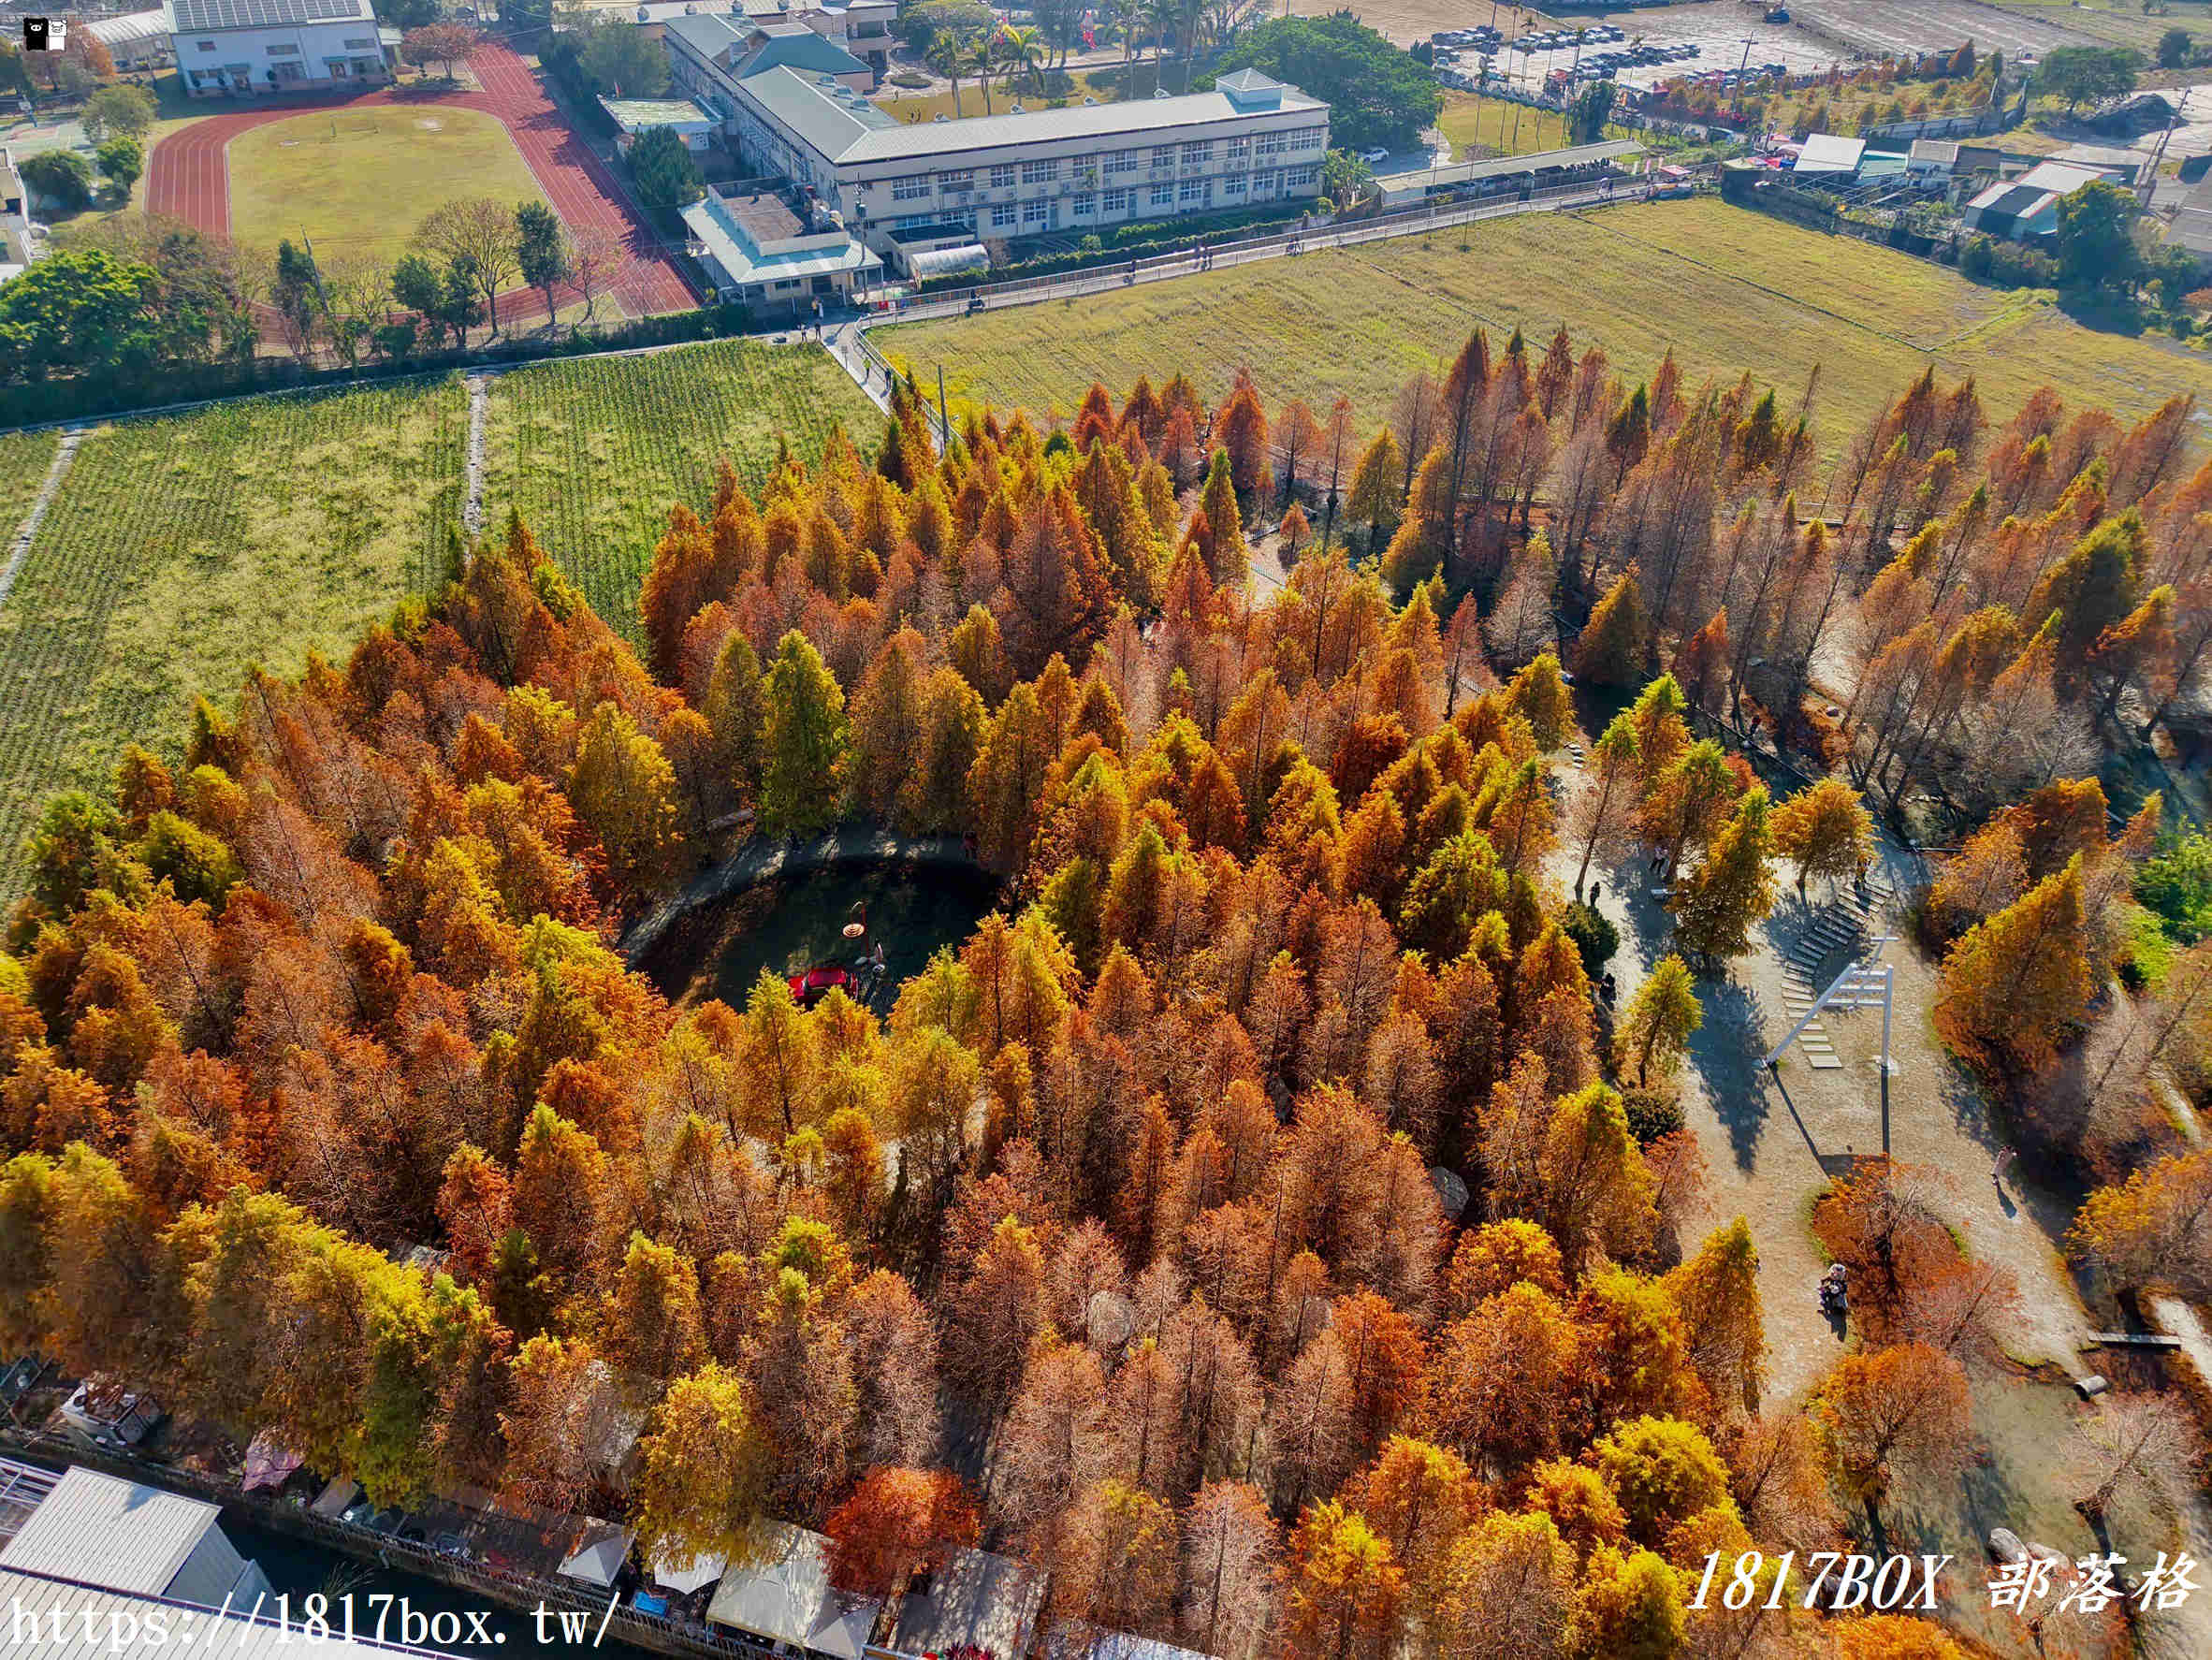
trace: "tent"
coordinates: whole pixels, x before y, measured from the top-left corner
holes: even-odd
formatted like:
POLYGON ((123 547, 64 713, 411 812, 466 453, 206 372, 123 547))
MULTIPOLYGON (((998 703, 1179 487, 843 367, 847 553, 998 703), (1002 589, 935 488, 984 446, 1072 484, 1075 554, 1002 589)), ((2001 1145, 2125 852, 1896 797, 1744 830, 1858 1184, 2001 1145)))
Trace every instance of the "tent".
POLYGON ((587 1519, 581 1534, 558 1570, 561 1577, 600 1587, 610 1587, 626 1561, 634 1532, 605 1521, 587 1519))

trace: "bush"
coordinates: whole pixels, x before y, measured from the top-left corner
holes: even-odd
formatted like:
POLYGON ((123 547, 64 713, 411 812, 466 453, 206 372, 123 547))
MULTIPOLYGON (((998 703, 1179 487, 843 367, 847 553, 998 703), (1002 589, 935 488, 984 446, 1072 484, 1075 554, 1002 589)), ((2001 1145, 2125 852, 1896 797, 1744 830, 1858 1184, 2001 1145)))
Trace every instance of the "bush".
POLYGON ((1684 1122, 1679 1098, 1669 1086, 1626 1087, 1622 1094, 1623 1106, 1629 1128, 1640 1146, 1648 1146, 1664 1136, 1681 1129, 1684 1122))
POLYGON ((77 211, 89 206, 93 198, 93 165, 75 152, 55 150, 34 154, 19 164, 18 171, 27 186, 39 195, 59 203, 65 210, 77 211))
POLYGON ((1562 929, 1578 948, 1585 973, 1594 980, 1600 976, 1619 948, 1620 939, 1617 927, 1592 905, 1577 901, 1567 908, 1562 918, 1562 929))

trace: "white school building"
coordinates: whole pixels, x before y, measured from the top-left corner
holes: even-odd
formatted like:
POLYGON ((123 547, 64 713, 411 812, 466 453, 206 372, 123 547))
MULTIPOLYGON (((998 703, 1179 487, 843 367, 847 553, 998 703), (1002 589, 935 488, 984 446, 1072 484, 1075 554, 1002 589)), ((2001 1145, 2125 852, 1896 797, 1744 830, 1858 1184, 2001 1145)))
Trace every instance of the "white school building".
POLYGON ((164 0, 171 44, 184 89, 193 96, 285 95, 317 91, 348 90, 389 81, 399 31, 380 27, 370 0, 164 0))

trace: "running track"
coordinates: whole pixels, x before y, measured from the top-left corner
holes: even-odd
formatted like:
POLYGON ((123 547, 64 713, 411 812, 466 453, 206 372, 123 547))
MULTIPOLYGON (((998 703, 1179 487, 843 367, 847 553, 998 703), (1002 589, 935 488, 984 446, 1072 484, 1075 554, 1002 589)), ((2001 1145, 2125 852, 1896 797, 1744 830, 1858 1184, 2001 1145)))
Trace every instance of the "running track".
MULTIPOLYGON (((171 215, 207 231, 228 235, 227 144, 240 131, 309 110, 378 105, 461 107, 489 113, 505 125, 550 204, 572 231, 603 226, 620 235, 627 257, 612 286, 633 316, 690 310, 697 301, 677 265, 662 250, 616 176, 554 109, 525 63, 505 45, 486 41, 469 61, 484 91, 428 93, 388 85, 353 96, 279 101, 210 116, 174 133, 156 145, 149 160, 146 198, 148 211, 171 215)), ((502 318, 513 323, 517 309, 543 307, 534 290, 516 289, 501 296, 502 318)))

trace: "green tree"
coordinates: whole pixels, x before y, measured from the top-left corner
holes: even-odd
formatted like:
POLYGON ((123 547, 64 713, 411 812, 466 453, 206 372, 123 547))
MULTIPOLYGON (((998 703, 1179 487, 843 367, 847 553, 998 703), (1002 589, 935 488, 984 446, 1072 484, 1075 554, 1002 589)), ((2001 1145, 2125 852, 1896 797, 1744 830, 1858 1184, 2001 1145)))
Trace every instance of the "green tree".
POLYGON ((142 147, 136 138, 119 135, 101 143, 95 153, 95 158, 100 171, 116 188, 122 197, 127 199, 136 182, 142 175, 144 159, 142 147))
POLYGON ((1663 1071, 1670 1070, 1688 1039, 1701 1025, 1702 1012, 1688 968, 1678 955, 1669 954, 1658 964, 1628 1004, 1616 1033, 1617 1056, 1623 1070, 1633 1059, 1639 1085, 1647 1083, 1650 1067, 1656 1059, 1663 1071))
POLYGON ((610 872, 629 887, 642 891, 658 887, 677 874, 685 850, 674 771, 656 742, 636 728, 615 702, 602 703, 579 730, 575 761, 568 779, 568 795, 578 818, 592 830, 605 850, 610 872))
POLYGON ((569 275, 568 251, 560 220, 550 208, 539 200, 518 204, 516 212, 517 263, 524 282, 539 289, 545 298, 548 326, 554 321, 556 311, 553 286, 569 275))
MULTIPOLYGON (((657 38, 648 37, 643 29, 630 22, 598 21, 589 31, 575 61, 593 92, 606 96, 636 99, 660 97, 669 89, 671 72, 667 48, 657 38)), ((606 14, 593 14, 604 20, 606 14)))
POLYGON ((2101 101, 2123 95, 2134 88, 2139 62, 2136 52, 2127 48, 2081 46, 2055 48, 2044 55, 2034 76, 2033 86, 2037 93, 2064 99, 2070 113, 2085 101, 2101 101))
POLYGON ((1216 76, 1250 66, 1297 87, 1331 105, 1331 139, 1353 153, 1375 146, 1397 152, 1414 149, 1421 130, 1434 123, 1442 108, 1442 93, 1429 69, 1346 11, 1331 16, 1273 18, 1244 32, 1216 63, 1216 76))
POLYGON ((793 629, 782 637, 765 679, 760 814, 764 827, 776 834, 805 835, 822 828, 836 817, 842 796, 850 745, 844 696, 836 679, 806 635, 793 629))
POLYGON ((679 208, 696 200, 704 194, 704 181, 680 136, 671 127, 652 127, 640 136, 632 146, 629 158, 640 200, 651 208, 679 208))
POLYGON ((98 249, 65 249, 40 259, 0 289, 0 368, 36 379, 57 371, 123 371, 153 357, 155 342, 148 310, 159 279, 153 268, 98 249))
POLYGON ((52 150, 30 155, 18 164, 18 172, 27 187, 38 197, 49 199, 66 211, 75 211, 89 206, 92 199, 93 165, 81 155, 67 150, 52 150))
POLYGON ((1739 802, 1734 816, 1710 842, 1704 861, 1668 902, 1678 920, 1677 938, 1683 949, 1711 961, 1738 956, 1750 949, 1750 930, 1771 910, 1774 883, 1768 863, 1773 846, 1768 791, 1755 784, 1739 802))
POLYGON ((1323 195, 1339 209, 1348 208, 1360 199, 1374 178, 1373 168, 1359 154, 1346 149, 1332 149, 1325 154, 1320 174, 1320 182, 1323 195))
POLYGON ((2104 179, 2091 181, 2061 198, 2058 206, 2058 256, 2061 273, 2069 283, 2093 289, 2130 288, 2140 278, 2140 260, 2130 230, 2140 210, 2132 195, 2104 179))
POLYGON ((146 89, 132 84, 116 84, 99 88, 86 101, 80 118, 87 137, 96 144, 117 136, 142 139, 152 127, 157 115, 157 102, 146 89))
POLYGON ((1611 80, 1599 80, 1592 82, 1577 96, 1569 109, 1568 122, 1571 141, 1576 144, 1588 144, 1602 141, 1614 101, 1617 87, 1611 80))
POLYGON ((2162 32, 2156 48, 2156 62, 2161 68, 2170 69, 2185 67, 2190 60, 2193 44, 2192 37, 2188 30, 2175 27, 2162 32))
POLYGON ((1620 576, 1593 611, 1575 645, 1574 668, 1578 677, 1598 684, 1625 688, 1636 683, 1643 672, 1649 641, 1649 628, 1637 574, 1633 566, 1620 576))

